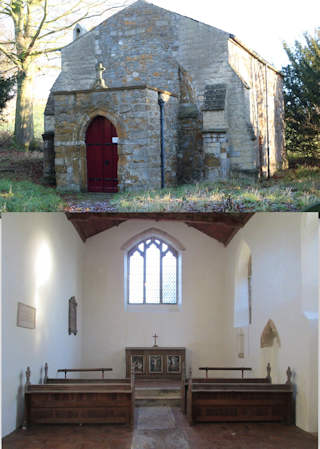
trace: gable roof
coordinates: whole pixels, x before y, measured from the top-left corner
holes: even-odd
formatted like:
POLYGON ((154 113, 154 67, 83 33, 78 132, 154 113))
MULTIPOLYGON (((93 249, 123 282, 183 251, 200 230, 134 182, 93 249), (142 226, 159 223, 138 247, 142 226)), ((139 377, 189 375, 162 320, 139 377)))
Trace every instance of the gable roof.
POLYGON ((229 39, 242 48, 252 56, 256 59, 264 64, 269 68, 275 72, 283 76, 282 72, 269 63, 262 57, 258 53, 251 49, 247 46, 239 39, 233 34, 225 31, 201 21, 197 20, 174 11, 169 10, 154 4, 151 2, 144 0, 137 0, 128 6, 113 14, 105 19, 100 23, 85 33, 62 48, 66 48, 72 45, 80 39, 87 35, 97 28, 104 25, 108 21, 120 15, 125 11, 127 11, 132 8, 140 7, 144 7, 148 6, 158 10, 161 10, 167 13, 178 16, 191 21, 198 23, 211 29, 217 30, 228 35, 229 39))
POLYGON ((62 49, 66 48, 70 46, 75 42, 79 41, 79 40, 93 31, 99 27, 102 26, 111 19, 115 18, 117 16, 121 15, 124 11, 128 11, 130 9, 138 6, 145 7, 146 5, 155 9, 164 11, 166 13, 172 14, 194 22, 198 23, 207 27, 213 29, 217 30, 230 36, 230 33, 213 26, 192 18, 176 12, 164 8, 154 4, 151 2, 144 0, 138 0, 125 7, 108 17, 98 24, 79 37, 63 47, 62 49))

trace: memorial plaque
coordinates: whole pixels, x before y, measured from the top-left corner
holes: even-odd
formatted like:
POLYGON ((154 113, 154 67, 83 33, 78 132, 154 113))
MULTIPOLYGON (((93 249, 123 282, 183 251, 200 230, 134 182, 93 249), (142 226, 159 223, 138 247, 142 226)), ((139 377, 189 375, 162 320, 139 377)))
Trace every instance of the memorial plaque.
POLYGON ((36 325, 36 310, 35 308, 22 303, 18 302, 17 322, 17 326, 20 327, 31 329, 35 329, 36 325))
POLYGON ((69 299, 69 335, 73 334, 76 335, 77 335, 77 303, 75 299, 75 297, 73 297, 69 299))

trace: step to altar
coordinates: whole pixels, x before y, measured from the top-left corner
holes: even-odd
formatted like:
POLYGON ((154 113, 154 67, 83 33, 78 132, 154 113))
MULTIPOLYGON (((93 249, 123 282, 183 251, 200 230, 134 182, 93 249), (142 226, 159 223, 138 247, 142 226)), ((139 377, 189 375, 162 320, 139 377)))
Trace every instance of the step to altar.
POLYGON ((174 383, 174 384, 169 383, 157 382, 145 382, 138 382, 135 389, 135 405, 138 407, 148 407, 146 406, 154 407, 158 406, 175 407, 179 407, 181 404, 181 390, 179 384, 174 383))

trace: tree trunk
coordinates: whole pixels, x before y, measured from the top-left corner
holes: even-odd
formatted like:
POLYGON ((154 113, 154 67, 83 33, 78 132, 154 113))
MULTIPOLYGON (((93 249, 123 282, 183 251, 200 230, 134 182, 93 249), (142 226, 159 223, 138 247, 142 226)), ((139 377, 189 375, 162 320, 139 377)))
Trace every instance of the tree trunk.
POLYGON ((27 70, 19 71, 17 82, 16 116, 15 117, 15 131, 14 133, 17 145, 23 147, 27 153, 34 137, 33 114, 33 86, 32 77, 27 70))

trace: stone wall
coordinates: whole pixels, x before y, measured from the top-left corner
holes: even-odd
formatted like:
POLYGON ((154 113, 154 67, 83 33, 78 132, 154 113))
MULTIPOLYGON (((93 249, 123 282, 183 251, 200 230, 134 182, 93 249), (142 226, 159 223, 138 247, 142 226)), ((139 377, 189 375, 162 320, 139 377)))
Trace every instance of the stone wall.
MULTIPOLYGON (((118 150, 118 168, 119 190, 132 190, 144 188, 160 188, 160 115, 158 101, 158 92, 143 86, 132 87, 127 89, 107 89, 72 92, 56 92, 54 96, 55 100, 55 144, 56 158, 55 162, 58 190, 87 191, 87 173, 85 137, 87 128, 91 120, 98 115, 104 116, 110 120, 116 128, 119 139, 118 150)), ((176 185, 176 121, 178 101, 174 96, 166 95, 167 102, 165 108, 165 144, 167 156, 166 167, 166 180, 168 185, 176 185)))
POLYGON ((267 175, 268 163, 267 148, 270 148, 270 174, 285 165, 286 159, 284 145, 284 112, 281 74, 260 58, 251 53, 244 48, 235 39, 229 39, 229 62, 233 72, 231 79, 231 88, 229 94, 229 114, 231 157, 231 166, 242 171, 249 166, 259 171, 260 167, 264 175, 267 175), (259 154, 259 137, 261 144, 262 159, 259 154))
POLYGON ((167 185, 228 177, 230 171, 244 171, 255 175, 267 172, 267 148, 269 142, 271 174, 280 166, 284 160, 282 82, 281 75, 240 44, 228 33, 140 0, 127 8, 112 16, 88 33, 82 34, 62 50, 62 71, 52 89, 57 106, 54 116, 46 116, 46 131, 56 130, 55 141, 57 182, 60 189, 86 190, 86 164, 84 145, 85 127, 98 109, 114 123, 119 133, 119 176, 121 190, 159 186, 160 123, 157 90, 170 92, 165 108, 165 137, 167 163, 166 180, 167 185), (224 86, 223 106, 215 107, 217 86, 224 86), (100 63, 104 68, 102 82, 108 89, 100 91, 96 89, 100 63), (266 84, 268 88, 268 100, 266 103, 266 84))
POLYGON ((178 65, 177 60, 178 43, 174 15, 168 11, 142 1, 134 4, 114 15, 99 25, 90 32, 80 37, 62 49, 62 73, 53 87, 53 91, 88 89, 92 88, 96 78, 96 66, 100 61, 106 69, 103 75, 106 85, 110 88, 125 86, 146 84, 175 94, 179 93, 178 65))

